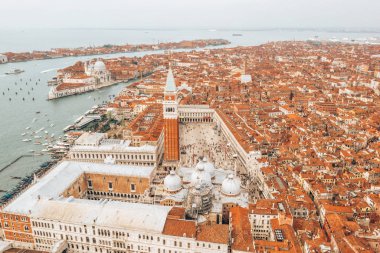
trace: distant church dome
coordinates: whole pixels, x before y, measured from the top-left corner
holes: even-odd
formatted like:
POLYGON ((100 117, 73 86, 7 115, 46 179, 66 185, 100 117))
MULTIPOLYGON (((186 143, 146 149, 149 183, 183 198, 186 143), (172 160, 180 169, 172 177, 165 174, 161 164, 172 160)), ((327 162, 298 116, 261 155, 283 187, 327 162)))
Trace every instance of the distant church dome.
POLYGON ((229 174, 227 178, 226 177, 222 183, 222 187, 221 190, 224 195, 233 196, 239 195, 240 193, 240 181, 237 177, 236 179, 233 174, 229 174))
POLYGON ((98 71, 98 72, 102 71, 106 71, 106 67, 103 61, 99 60, 97 60, 94 65, 94 71, 98 71))
POLYGON ((196 169, 191 176, 191 184, 195 186, 198 185, 202 185, 211 186, 211 178, 210 174, 206 171, 204 165, 198 163, 196 167, 196 169))
POLYGON ((203 159, 197 163, 203 165, 204 168, 206 172, 208 172, 210 174, 211 178, 214 178, 215 176, 215 167, 213 163, 209 162, 207 158, 205 157, 203 157, 203 159))
POLYGON ((181 178, 176 174, 174 170, 171 170, 169 174, 169 175, 166 176, 164 180, 164 188, 166 191, 173 192, 179 191, 182 187, 182 185, 181 178))

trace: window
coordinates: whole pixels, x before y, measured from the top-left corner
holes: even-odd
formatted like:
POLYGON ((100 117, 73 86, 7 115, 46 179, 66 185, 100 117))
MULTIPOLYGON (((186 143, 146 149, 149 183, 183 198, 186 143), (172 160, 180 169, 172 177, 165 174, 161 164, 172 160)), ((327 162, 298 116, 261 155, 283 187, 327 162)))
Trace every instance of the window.
POLYGON ((109 189, 110 190, 114 189, 113 188, 113 186, 112 182, 110 182, 108 183, 109 189))
POLYGON ((135 192, 136 190, 136 185, 135 184, 131 184, 131 192, 135 192))
POLYGON ((29 228, 26 224, 24 227, 24 231, 29 231, 29 228))
POLYGON ((92 180, 88 180, 87 182, 88 186, 88 188, 92 188, 93 187, 92 182, 92 180))

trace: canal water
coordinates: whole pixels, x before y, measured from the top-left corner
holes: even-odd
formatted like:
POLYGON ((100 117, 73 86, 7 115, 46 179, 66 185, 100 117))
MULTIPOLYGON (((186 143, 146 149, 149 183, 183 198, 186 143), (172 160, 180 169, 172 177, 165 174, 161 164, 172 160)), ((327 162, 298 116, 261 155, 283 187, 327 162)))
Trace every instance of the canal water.
MULTIPOLYGON (((44 131, 57 136, 62 135, 62 129, 74 121, 93 106, 110 99, 110 96, 115 95, 126 85, 122 83, 96 91, 79 95, 67 97, 61 99, 48 101, 47 95, 50 88, 46 82, 56 75, 56 70, 71 65, 80 60, 93 59, 94 55, 85 57, 74 57, 5 64, 0 65, 0 170, 8 164, 23 155, 31 154, 31 150, 37 152, 44 148, 42 145, 35 145, 34 135, 45 135, 44 131), (13 68, 18 68, 26 71, 17 75, 4 75, 13 68), (42 128, 46 128, 38 134, 21 136, 24 133, 37 130, 42 128), (23 142, 22 139, 32 139, 32 142, 23 142), (25 130, 28 126, 32 130, 25 130)), ((301 32, 291 31, 241 31, 242 36, 232 36, 233 31, 155 31, 123 30, 95 30, 66 29, 58 30, 0 31, 2 35, 0 41, 0 52, 11 51, 45 50, 58 47, 75 47, 92 45, 136 43, 153 43, 197 39, 218 38, 227 39, 233 43, 229 46, 246 45, 257 45, 268 41, 291 40, 305 40, 313 36, 318 36, 322 38, 360 38, 377 36, 377 34, 353 34, 319 33, 308 31, 301 32)), ((0 190, 7 191, 20 182, 19 178, 31 174, 43 162, 50 158, 45 156, 23 157, 12 165, 0 172, 0 190)), ((162 50, 157 52, 142 52, 106 55, 100 57, 105 58, 111 58, 121 56, 141 56, 154 53, 162 53, 162 50)), ((4 193, 0 192, 0 196, 4 193)))

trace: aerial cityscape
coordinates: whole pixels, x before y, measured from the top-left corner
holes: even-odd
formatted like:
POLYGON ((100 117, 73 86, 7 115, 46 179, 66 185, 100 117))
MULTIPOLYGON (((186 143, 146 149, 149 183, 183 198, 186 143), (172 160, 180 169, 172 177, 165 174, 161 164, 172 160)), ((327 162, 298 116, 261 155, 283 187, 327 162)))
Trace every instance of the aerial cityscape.
MULTIPOLYGON (((380 26, 380 16, 372 15, 380 3, 369 0, 366 7, 350 0, 341 9, 357 12, 356 18, 347 19, 337 12, 336 19, 329 19, 330 10, 321 16, 306 16, 326 7, 323 3, 306 4, 299 0, 285 0, 294 19, 281 18, 282 11, 269 10, 280 1, 272 0, 268 2, 237 0, 241 6, 257 14, 248 19, 232 13, 236 21, 232 27, 225 15, 211 14, 209 22, 202 15, 204 9, 216 5, 216 10, 235 8, 229 1, 205 2, 198 16, 190 13, 200 2, 179 4, 172 0, 161 0, 168 8, 152 2, 147 5, 116 0, 92 6, 68 0, 74 7, 66 6, 61 10, 52 9, 50 13, 41 12, 41 8, 55 5, 46 0, 17 3, 5 0, 3 7, 10 12, 20 6, 19 20, 0 27, 7 39, 0 39, 0 183, 0 253, 90 252, 103 253, 241 253, 246 252, 269 253, 380 253, 380 26), (145 20, 132 11, 129 17, 118 17, 123 8, 143 10, 153 15, 145 20), (21 15, 33 10, 52 22, 44 26, 46 20, 35 17, 25 24, 21 15), (277 17, 265 25, 253 25, 264 20, 261 7, 277 17), (166 15, 177 16, 180 11, 184 18, 168 26, 166 15), (58 14, 71 8, 74 13, 69 21, 58 14), (136 28, 120 26, 119 20, 135 22, 136 28), (107 13, 105 22, 95 17, 99 11, 107 13), (297 19, 305 19, 304 27, 297 19), (304 7, 305 15, 297 12, 304 7), (363 21, 363 15, 371 17, 363 21)), ((330 8, 340 6, 340 1, 332 0, 330 8)), ((9 15, 6 11, 0 22, 9 15)))

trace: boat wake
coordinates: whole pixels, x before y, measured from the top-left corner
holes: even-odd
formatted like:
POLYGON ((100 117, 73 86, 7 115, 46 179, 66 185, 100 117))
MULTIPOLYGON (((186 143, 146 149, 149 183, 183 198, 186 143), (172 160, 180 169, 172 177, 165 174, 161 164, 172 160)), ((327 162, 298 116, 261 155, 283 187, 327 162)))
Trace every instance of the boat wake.
POLYGON ((39 73, 42 73, 40 74, 49 72, 60 69, 58 68, 54 68, 50 69, 44 70, 39 73))

